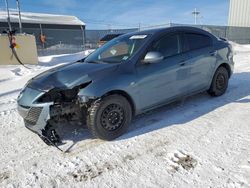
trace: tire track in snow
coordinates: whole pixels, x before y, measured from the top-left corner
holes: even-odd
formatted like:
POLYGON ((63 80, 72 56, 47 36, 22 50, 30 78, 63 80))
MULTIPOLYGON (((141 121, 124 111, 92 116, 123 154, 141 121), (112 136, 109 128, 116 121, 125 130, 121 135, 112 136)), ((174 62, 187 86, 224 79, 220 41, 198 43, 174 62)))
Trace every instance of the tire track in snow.
MULTIPOLYGON (((58 168, 65 168, 65 166, 74 166, 73 170, 69 171, 65 174, 59 175, 66 179, 71 178, 77 182, 83 182, 94 179, 98 177, 104 173, 107 173, 114 170, 122 169, 124 165, 132 161, 151 153, 153 155, 154 150, 158 149, 168 143, 168 141, 158 140, 157 139, 151 143, 152 139, 147 139, 142 142, 135 142, 138 148, 144 148, 144 150, 138 149, 138 152, 131 153, 127 150, 125 156, 124 153, 118 152, 114 152, 114 149, 118 151, 122 151, 127 148, 126 144, 118 144, 106 142, 102 142, 107 144, 113 148, 106 151, 108 153, 107 155, 111 156, 112 160, 96 161, 88 162, 88 165, 85 160, 81 160, 80 166, 78 160, 77 162, 77 157, 73 157, 78 153, 63 154, 57 153, 63 156, 64 160, 57 163, 58 168)), ((46 146, 45 149, 38 148, 30 150, 24 153, 20 159, 19 157, 19 161, 22 161, 22 165, 27 166, 30 162, 27 157, 32 153, 37 153, 39 160, 44 161, 45 159, 48 160, 47 155, 48 150, 46 146)), ((38 176, 47 176, 47 173, 40 172, 37 168, 38 172, 32 172, 33 175, 37 173, 41 175, 38 176)), ((19 172, 17 171, 12 172, 12 177, 16 177, 19 172)), ((48 179, 53 179, 58 178, 55 176, 49 176, 48 179)), ((8 161, 15 158, 15 156, 8 159, 8 161)), ((93 145, 96 142, 92 141, 93 145)), ((91 149, 96 149, 95 147, 91 149)), ((82 150, 78 152, 83 152, 82 150)))
POLYGON ((4 100, 0 101, 0 106, 11 104, 16 104, 17 102, 18 101, 14 98, 12 98, 10 99, 6 100, 8 101, 4 100))
MULTIPOLYGON (((110 143, 109 142, 97 139, 93 139, 89 141, 81 141, 74 146, 69 150, 69 155, 71 156, 76 155, 90 149, 92 149, 96 147, 98 147, 106 143, 110 143)), ((154 124, 155 122, 159 122, 154 119, 149 118, 145 123, 148 124, 143 128, 150 127, 150 122, 151 124, 153 120, 154 124)), ((129 130, 132 131, 126 134, 133 134, 133 131, 135 131, 140 128, 141 128, 141 124, 139 127, 135 127, 133 130, 129 130)))
MULTIPOLYGON (((86 182, 86 181, 94 179, 98 177, 104 173, 108 173, 113 170, 122 169, 126 164, 139 159, 144 156, 150 154, 152 154, 152 158, 154 156, 154 152, 160 148, 166 146, 164 145, 169 144, 169 140, 159 139, 154 140, 150 139, 145 139, 140 142, 135 142, 136 145, 138 145, 133 148, 137 151, 133 152, 126 150, 128 149, 126 145, 120 144, 116 144, 107 142, 103 142, 109 145, 114 149, 112 149, 108 150, 106 155, 109 155, 111 160, 108 160, 96 162, 91 162, 91 164, 84 164, 81 166, 77 166, 78 162, 74 161, 75 160, 71 161, 75 166, 74 171, 70 172, 68 172, 66 178, 69 176, 75 180, 77 182, 86 182), (115 151, 123 151, 122 153, 115 151), (139 149, 136 150, 136 148, 141 148, 139 149)), ((80 151, 74 152, 69 154, 70 157, 74 156, 79 153, 83 150, 78 150, 80 151)), ((61 166, 65 166, 65 162, 59 165, 61 166)))
MULTIPOLYGON (((79 182, 85 182, 96 178, 100 176, 105 173, 110 173, 110 171, 119 170, 123 169, 124 166, 130 166, 129 163, 135 163, 135 160, 141 160, 145 156, 149 156, 153 158, 157 157, 162 159, 167 163, 166 169, 168 169, 170 173, 174 173, 182 170, 188 171, 194 169, 198 163, 196 159, 186 152, 182 151, 183 150, 178 150, 174 152, 168 152, 164 150, 164 147, 170 144, 168 140, 164 139, 155 140, 145 139, 140 142, 133 143, 138 145, 134 147, 135 152, 126 150, 126 146, 122 145, 116 145, 115 150, 118 151, 123 151, 122 153, 114 152, 109 155, 111 160, 107 160, 100 162, 92 162, 90 165, 89 163, 82 166, 76 166, 72 172, 68 172, 67 175, 74 179, 74 181, 79 182), (141 149, 137 149, 138 146, 141 149)), ((72 161, 74 165, 74 163, 78 164, 78 162, 72 161)))
POLYGON ((9 99, 0 101, 0 117, 9 115, 13 112, 17 111, 17 103, 16 99, 12 98, 9 99), (2 110, 3 109, 5 110, 2 110))
POLYGON ((0 117, 9 115, 13 112, 18 110, 15 108, 13 109, 2 111, 0 111, 0 117))

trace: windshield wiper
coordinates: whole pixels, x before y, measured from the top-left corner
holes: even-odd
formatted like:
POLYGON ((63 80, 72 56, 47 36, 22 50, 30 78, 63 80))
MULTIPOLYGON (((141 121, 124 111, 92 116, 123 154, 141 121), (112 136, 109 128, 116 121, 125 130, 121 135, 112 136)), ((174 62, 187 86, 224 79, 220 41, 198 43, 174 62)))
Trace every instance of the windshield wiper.
POLYGON ((98 61, 89 61, 91 62, 86 62, 89 63, 96 64, 100 64, 100 62, 98 61))
POLYGON ((105 61, 101 60, 103 61, 97 60, 93 60, 95 61, 86 61, 86 63, 90 63, 99 64, 109 64, 109 62, 105 61))
POLYGON ((104 62, 100 61, 86 61, 86 63, 101 64, 105 63, 104 62))

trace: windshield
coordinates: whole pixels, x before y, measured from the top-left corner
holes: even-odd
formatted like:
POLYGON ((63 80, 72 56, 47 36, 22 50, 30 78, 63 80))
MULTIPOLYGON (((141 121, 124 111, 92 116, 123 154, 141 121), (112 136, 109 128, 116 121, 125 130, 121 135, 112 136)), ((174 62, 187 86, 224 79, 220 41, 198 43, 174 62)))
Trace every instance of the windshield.
POLYGON ((88 56, 85 60, 85 62, 94 63, 119 63, 123 62, 127 60, 136 53, 136 52, 142 45, 142 44, 147 36, 148 35, 128 35, 130 36, 125 35, 114 39, 107 43, 103 46, 88 56))

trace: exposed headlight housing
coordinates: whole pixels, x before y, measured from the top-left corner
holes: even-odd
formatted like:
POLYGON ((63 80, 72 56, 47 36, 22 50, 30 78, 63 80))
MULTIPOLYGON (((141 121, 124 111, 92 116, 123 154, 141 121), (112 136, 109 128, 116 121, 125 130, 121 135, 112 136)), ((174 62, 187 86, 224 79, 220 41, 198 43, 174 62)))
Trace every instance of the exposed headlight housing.
POLYGON ((70 102, 74 101, 77 97, 77 95, 80 89, 82 89, 88 86, 91 82, 92 81, 85 83, 75 87, 71 89, 61 89, 55 88, 49 91, 40 97, 37 101, 39 103, 56 102, 54 103, 66 102, 70 102))

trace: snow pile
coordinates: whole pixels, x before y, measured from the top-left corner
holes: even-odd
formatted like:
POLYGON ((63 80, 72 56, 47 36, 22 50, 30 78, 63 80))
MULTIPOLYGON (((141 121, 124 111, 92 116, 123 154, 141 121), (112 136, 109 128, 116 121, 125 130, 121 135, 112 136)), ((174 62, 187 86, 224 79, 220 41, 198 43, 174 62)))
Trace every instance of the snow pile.
MULTIPOLYGON (((136 118, 133 122, 129 132, 117 140, 110 142, 93 139, 83 125, 61 125, 66 132, 65 137, 74 143, 70 149, 70 153, 64 154, 52 147, 48 147, 35 135, 24 127, 21 117, 17 114, 16 105, 16 100, 19 90, 27 80, 44 70, 60 64, 59 60, 64 63, 71 62, 70 56, 41 57, 39 66, 33 66, 31 71, 24 69, 20 66, 9 66, 0 68, 0 144, 0 187, 138 187, 250 187, 250 78, 250 46, 234 45, 236 53, 234 59, 236 63, 235 72, 230 81, 229 88, 226 94, 217 98, 213 98, 204 93, 189 98, 184 101, 175 103, 136 118)), ((77 55, 82 58, 81 53, 77 55)))
POLYGON ((50 67, 52 64, 65 63, 74 62, 84 58, 85 57, 94 51, 94 49, 90 49, 92 50, 85 50, 85 51, 73 54, 65 54, 61 55, 47 56, 39 57, 38 59, 40 63, 41 66, 41 64, 43 65, 48 64, 50 67))
POLYGON ((233 47, 233 49, 235 53, 250 52, 250 45, 242 45, 235 43, 231 42, 231 43, 233 47))

